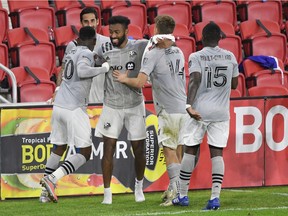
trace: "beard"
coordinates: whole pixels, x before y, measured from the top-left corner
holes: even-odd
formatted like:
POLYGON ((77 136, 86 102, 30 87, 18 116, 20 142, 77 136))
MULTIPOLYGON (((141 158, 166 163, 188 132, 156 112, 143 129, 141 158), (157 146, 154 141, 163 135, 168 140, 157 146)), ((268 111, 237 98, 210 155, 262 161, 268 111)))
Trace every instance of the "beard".
POLYGON ((124 35, 120 38, 114 38, 115 39, 118 39, 118 42, 117 43, 113 42, 113 39, 113 38, 112 38, 110 37, 111 42, 113 46, 118 47, 120 47, 122 45, 126 38, 126 35, 124 35))

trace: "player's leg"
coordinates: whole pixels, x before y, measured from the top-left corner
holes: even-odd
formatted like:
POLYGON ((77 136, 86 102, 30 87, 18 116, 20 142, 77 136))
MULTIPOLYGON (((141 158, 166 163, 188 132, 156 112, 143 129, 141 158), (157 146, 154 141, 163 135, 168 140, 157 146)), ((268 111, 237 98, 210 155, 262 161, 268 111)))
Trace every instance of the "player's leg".
POLYGON ((144 102, 139 105, 135 107, 129 109, 125 109, 124 114, 125 112, 125 118, 124 125, 127 130, 128 134, 128 140, 130 140, 135 158, 135 173, 136 171, 135 188, 134 193, 136 202, 141 202, 145 201, 145 197, 143 192, 143 188, 144 174, 146 164, 145 151, 146 128, 145 117, 145 109, 144 102))
POLYGON ((113 156, 115 152, 116 148, 117 139, 109 138, 105 136, 103 137, 104 145, 104 152, 103 157, 101 161, 102 171, 104 187, 104 198, 102 204, 112 204, 112 192, 110 186, 113 169, 113 156))
MULTIPOLYGON (((50 174, 51 174, 58 168, 60 160, 65 151, 67 147, 67 133, 66 126, 62 121, 62 109, 57 107, 54 107, 51 119, 51 123, 52 129, 50 136, 51 143, 56 143, 58 144, 53 144, 53 148, 49 157, 47 160, 45 167, 44 177, 50 174)), ((45 187, 43 187, 39 200, 39 201, 43 203, 52 201, 51 200, 48 195, 48 193, 45 187)))
POLYGON ((114 109, 104 105, 99 119, 95 129, 95 136, 99 137, 103 137, 104 145, 104 153, 103 157, 101 161, 102 170, 104 186, 104 198, 102 204, 112 204, 112 192, 110 187, 113 169, 113 156, 115 152, 116 148, 116 144, 119 136, 122 130, 124 122, 124 113, 122 109, 114 109))
POLYGON ((175 205, 188 206, 189 204, 188 194, 189 186, 190 181, 192 173, 195 168, 196 162, 196 156, 198 152, 204 136, 206 132, 206 127, 205 123, 198 121, 194 120, 196 119, 189 118, 187 121, 185 133, 185 146, 183 158, 181 164, 180 172, 179 177, 179 192, 178 197, 172 200, 172 204, 175 205))
POLYGON ((131 146, 132 144, 133 151, 135 158, 135 169, 136 175, 135 184, 135 188, 134 192, 135 196, 135 200, 136 202, 140 202, 145 201, 145 197, 143 191, 143 187, 144 173, 146 164, 145 151, 145 146, 144 144, 145 140, 139 140, 137 141, 131 141, 131 146))
POLYGON ((70 174, 74 172, 83 165, 90 159, 92 142, 91 135, 91 128, 89 119, 87 114, 80 108, 69 112, 69 116, 62 117, 66 120, 67 126, 68 143, 75 146, 76 150, 76 154, 71 156, 57 169, 51 174, 45 177, 41 181, 41 183, 47 190, 51 199, 56 203, 58 199, 54 191, 57 181, 63 177, 70 174))
POLYGON ((227 144, 229 133, 229 121, 226 121, 222 122, 214 122, 210 123, 207 130, 208 138, 208 142, 210 151, 210 155, 212 164, 212 181, 211 196, 209 201, 204 209, 207 210, 216 210, 221 207, 220 206, 220 194, 224 175, 225 169, 225 167, 223 157, 223 148, 225 148, 227 144))

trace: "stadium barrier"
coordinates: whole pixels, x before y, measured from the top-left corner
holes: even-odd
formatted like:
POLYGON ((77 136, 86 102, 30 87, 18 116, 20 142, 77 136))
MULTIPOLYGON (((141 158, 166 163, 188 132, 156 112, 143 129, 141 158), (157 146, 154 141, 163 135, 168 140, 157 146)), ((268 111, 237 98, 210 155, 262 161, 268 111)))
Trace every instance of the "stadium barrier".
MULTIPOLYGON (((225 176, 222 188, 232 188, 261 186, 288 185, 287 159, 288 149, 288 96, 282 97, 248 98, 231 99, 230 108, 231 112, 230 133, 227 147, 224 152, 225 168, 225 176)), ((1 185, 1 199, 15 198, 38 197, 41 191, 39 183, 40 179, 43 175, 46 161, 50 154, 53 145, 49 143, 50 121, 52 106, 41 103, 26 104, 2 104, 0 110, 1 118, 0 163, 1 185)), ((90 160, 75 173, 61 179, 58 183, 56 191, 59 196, 103 194, 103 186, 101 166, 101 159, 103 155, 103 144, 102 140, 93 136, 93 149, 90 160)), ((146 103, 147 116, 146 121, 147 128, 146 149, 146 165, 144 187, 145 192, 166 190, 169 180, 166 172, 165 161, 162 150, 158 148, 157 133, 158 120, 152 103, 146 103)), ((132 149, 127 139, 127 131, 123 130, 118 141, 114 160, 114 169, 111 187, 113 193, 128 193, 133 191, 135 174, 132 149)), ((190 189, 206 189, 211 187, 211 165, 208 147, 205 137, 197 165, 190 182, 190 189)), ((101 110, 101 106, 91 104, 88 108, 88 115, 93 116, 90 120, 93 135, 101 110)), ((75 153, 75 149, 71 147, 66 152, 61 161, 70 155, 75 153)))

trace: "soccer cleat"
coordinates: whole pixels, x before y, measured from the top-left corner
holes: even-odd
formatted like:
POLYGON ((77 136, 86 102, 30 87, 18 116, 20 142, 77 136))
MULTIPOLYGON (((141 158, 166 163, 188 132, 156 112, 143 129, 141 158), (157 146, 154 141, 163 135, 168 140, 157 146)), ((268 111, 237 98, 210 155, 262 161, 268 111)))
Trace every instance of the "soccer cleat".
POLYGON ((219 198, 214 198, 213 200, 209 200, 205 208, 202 209, 204 210, 216 210, 220 208, 220 202, 219 198))
POLYGON ((168 190, 164 191, 161 197, 162 201, 165 202, 169 200, 171 200, 177 196, 177 194, 176 190, 168 190))
POLYGON ((188 196, 185 196, 182 198, 181 199, 179 194, 176 198, 172 199, 172 203, 173 205, 188 206, 189 204, 189 200, 188 196))
POLYGON ((47 190, 45 190, 43 189, 39 198, 39 202, 42 203, 46 203, 51 202, 51 200, 48 196, 48 194, 47 190))
POLYGON ((48 193, 48 197, 55 203, 57 203, 58 199, 57 195, 56 197, 55 191, 56 185, 50 180, 49 176, 47 176, 43 177, 40 181, 40 184, 46 189, 48 193))
POLYGON ((142 184, 135 184, 135 192, 134 190, 135 200, 137 202, 141 202, 145 201, 145 198, 142 187, 142 184))

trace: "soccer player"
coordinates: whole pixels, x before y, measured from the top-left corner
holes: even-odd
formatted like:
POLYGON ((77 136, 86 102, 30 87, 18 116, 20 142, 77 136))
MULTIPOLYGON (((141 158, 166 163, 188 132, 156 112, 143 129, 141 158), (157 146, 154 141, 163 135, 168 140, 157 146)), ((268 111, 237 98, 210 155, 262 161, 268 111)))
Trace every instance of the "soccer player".
POLYGON ((57 181, 64 176, 69 174, 75 171, 90 159, 92 142, 91 135, 91 128, 89 118, 86 110, 87 106, 89 93, 93 77, 101 74, 105 74, 109 69, 109 65, 107 62, 103 63, 102 67, 93 67, 95 62, 94 55, 92 51, 96 43, 95 32, 94 28, 88 26, 80 28, 80 31, 78 41, 78 45, 69 52, 65 57, 65 68, 64 68, 62 81, 55 99, 51 122, 52 129, 50 137, 53 148, 50 156, 47 161, 45 171, 44 177, 40 180, 40 184, 45 188, 49 198, 45 200, 47 202, 52 201, 56 203, 58 199, 55 193, 55 186, 57 181), (67 148, 67 144, 74 145, 76 149, 76 153, 70 157, 59 167, 58 167, 61 157, 67 148))
POLYGON ((148 79, 149 75, 152 85, 154 106, 158 117, 159 127, 158 137, 159 145, 163 150, 166 161, 167 170, 170 182, 168 190, 164 192, 163 201, 167 201, 161 205, 165 205, 170 202, 177 195, 177 188, 176 184, 179 176, 181 158, 182 154, 177 155, 177 148, 182 150, 183 139, 185 122, 189 117, 186 111, 186 81, 184 68, 185 62, 184 56, 182 52, 175 44, 175 39, 172 35, 175 27, 175 20, 170 16, 166 15, 156 16, 155 22, 154 37, 150 40, 154 41, 152 45, 144 55, 141 69, 137 78, 132 78, 129 76, 130 72, 128 71, 124 74, 117 71, 113 73, 116 80, 129 86, 136 88, 141 89, 148 79))
POLYGON ((196 154, 205 134, 207 133, 212 165, 212 187, 211 196, 204 210, 218 209, 220 206, 219 198, 224 174, 223 148, 227 147, 227 142, 229 134, 229 121, 230 117, 229 112, 231 88, 236 89, 238 82, 238 77, 239 73, 236 59, 232 52, 219 48, 218 43, 221 38, 221 31, 218 25, 211 22, 205 26, 202 32, 203 49, 197 52, 193 53, 189 56, 189 71, 190 77, 188 94, 187 99, 187 111, 191 117, 187 123, 187 128, 186 132, 188 136, 185 148, 183 159, 181 163, 180 177, 180 195, 171 201, 174 205, 189 206, 189 200, 187 196, 191 175, 195 167, 195 160, 196 154))
POLYGON ((147 44, 148 40, 128 40, 127 36, 128 32, 128 26, 131 22, 127 17, 121 16, 112 16, 109 20, 109 29, 111 42, 102 43, 98 55, 106 59, 110 66, 110 70, 105 76, 103 109, 95 130, 95 136, 103 137, 104 147, 104 154, 102 160, 102 167, 104 187, 104 199, 102 204, 112 204, 112 194, 110 186, 113 168, 113 157, 116 148, 116 144, 123 126, 128 130, 128 140, 130 140, 135 158, 135 168, 136 174, 135 185, 135 189, 134 193, 136 202, 141 202, 145 200, 143 192, 143 183, 146 161, 144 148, 145 148, 146 131, 145 116, 145 109, 143 95, 140 89, 132 88, 124 84, 115 81, 111 73, 116 70, 120 73, 124 73, 127 69, 130 71, 129 76, 133 77, 137 77, 140 69, 142 55, 147 44))
MULTIPOLYGON (((89 103, 103 103, 104 91, 104 84, 105 74, 101 74, 93 78, 92 86, 90 92, 89 99, 89 103)), ((99 24, 99 18, 96 10, 92 7, 86 7, 81 11, 80 16, 80 20, 82 27, 85 26, 89 26, 93 27, 96 31, 97 27, 99 24)), ((96 53, 99 48, 101 43, 108 42, 110 41, 109 37, 104 36, 98 33, 96 35, 96 44, 94 48, 94 52, 96 53)), ((77 45, 77 40, 75 40, 70 42, 67 46, 65 51, 65 55, 73 48, 77 45)), ((57 85, 59 86, 61 82, 61 78, 62 76, 60 72, 57 81, 57 85)))

